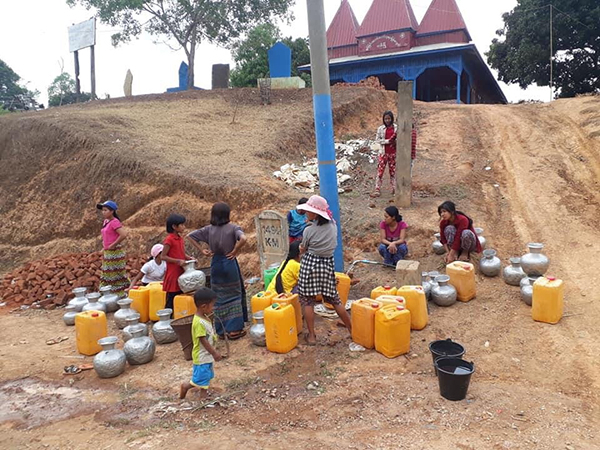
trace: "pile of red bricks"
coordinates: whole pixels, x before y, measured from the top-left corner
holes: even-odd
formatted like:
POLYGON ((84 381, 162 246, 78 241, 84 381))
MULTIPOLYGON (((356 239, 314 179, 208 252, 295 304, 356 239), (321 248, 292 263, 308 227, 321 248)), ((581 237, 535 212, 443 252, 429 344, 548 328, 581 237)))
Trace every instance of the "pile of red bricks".
MULTIPOLYGON (((33 305, 40 308, 50 309, 67 303, 73 296, 71 292, 75 287, 87 287, 89 292, 97 291, 101 274, 102 252, 94 253, 79 253, 58 255, 51 258, 30 262, 6 275, 2 281, 0 293, 1 301, 6 303, 6 307, 19 307, 23 305, 33 305)), ((130 277, 135 276, 145 261, 144 257, 128 257, 127 270, 130 277)))

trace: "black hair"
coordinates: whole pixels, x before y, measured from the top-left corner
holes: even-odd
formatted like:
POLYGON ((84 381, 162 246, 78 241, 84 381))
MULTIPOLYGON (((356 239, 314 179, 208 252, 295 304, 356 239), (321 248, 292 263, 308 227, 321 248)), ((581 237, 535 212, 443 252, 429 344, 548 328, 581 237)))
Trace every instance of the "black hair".
POLYGON ((289 261, 298 257, 300 253, 300 247, 301 241, 295 241, 290 244, 288 253, 287 258, 281 266, 276 276, 276 280, 275 287, 278 294, 284 293, 283 285, 282 280, 282 274, 289 261))
POLYGON ((384 211, 388 214, 388 215, 396 220, 396 222, 400 223, 403 219, 402 215, 399 212, 398 208, 394 206, 387 206, 384 211))
POLYGON ((173 227, 179 225, 183 224, 186 222, 186 218, 184 216, 177 214, 172 214, 168 216, 166 223, 166 229, 167 233, 174 233, 175 231, 173 227))
POLYGON ((230 222, 230 207, 225 203, 220 202, 216 203, 212 206, 210 224, 214 226, 221 226, 226 224, 230 222))
POLYGON ((318 226, 327 224, 331 221, 330 220, 323 217, 319 215, 317 215, 317 224, 318 226))
POLYGON ((303 197, 299 199, 298 204, 299 205, 304 204, 308 202, 308 198, 304 197, 303 197))
MULTIPOLYGON (((120 221, 120 219, 118 215, 117 214, 116 210, 113 209, 108 206, 104 205, 101 207, 106 208, 112 212, 113 213, 113 217, 120 221)), ((106 223, 103 227, 107 225, 106 223)))
POLYGON ((383 123, 383 124, 387 126, 385 123, 385 118, 386 116, 390 116, 391 118, 391 122, 393 126, 394 122, 394 114, 390 111, 385 111, 383 114, 383 119, 382 117, 383 123))
POLYGON ((203 305, 208 304, 217 299, 217 295, 212 289, 205 287, 199 287, 194 294, 194 303, 197 308, 203 305))
POLYGON ((442 216, 441 215, 442 210, 448 211, 449 212, 453 215, 457 215, 459 214, 464 216, 468 219, 469 223, 469 227, 472 227, 473 223, 473 220, 463 212, 456 209, 456 205, 451 201, 445 201, 439 206, 438 207, 438 215, 442 216))

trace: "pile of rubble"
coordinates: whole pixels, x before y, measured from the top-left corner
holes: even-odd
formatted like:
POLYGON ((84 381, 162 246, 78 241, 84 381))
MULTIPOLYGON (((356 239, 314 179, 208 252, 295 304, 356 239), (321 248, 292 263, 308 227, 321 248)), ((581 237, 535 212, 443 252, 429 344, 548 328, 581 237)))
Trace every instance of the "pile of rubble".
POLYGON ((376 89, 381 90, 386 90, 385 86, 382 84, 378 78, 373 76, 366 79, 362 80, 357 83, 338 83, 334 86, 339 87, 367 87, 376 89))
MULTIPOLYGON (((28 263, 5 276, 1 283, 0 302, 6 307, 15 307, 32 306, 40 308, 51 309, 67 303, 71 296, 72 289, 76 287, 87 287, 90 292, 98 289, 100 279, 102 259, 102 252, 94 253, 78 253, 58 255, 53 257, 28 263)), ((145 261, 143 257, 134 257, 128 259, 127 268, 128 274, 133 277, 137 274, 145 261)))
MULTIPOLYGON (((353 179, 352 173, 362 160, 372 165, 377 159, 377 150, 371 150, 371 141, 367 140, 352 140, 335 144, 336 156, 336 164, 338 184, 338 191, 342 193, 349 189, 343 186, 353 179)), ((309 193, 315 192, 319 184, 319 175, 318 162, 317 158, 306 159, 302 164, 286 164, 281 166, 280 170, 273 172, 274 176, 301 191, 309 193)))

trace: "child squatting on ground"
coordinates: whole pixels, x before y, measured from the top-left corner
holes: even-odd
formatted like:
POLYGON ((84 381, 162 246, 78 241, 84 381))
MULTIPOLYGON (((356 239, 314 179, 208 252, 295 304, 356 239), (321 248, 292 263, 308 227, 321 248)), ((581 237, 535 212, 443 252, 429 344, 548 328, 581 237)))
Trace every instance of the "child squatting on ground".
POLYGON ((180 398, 184 399, 191 388, 199 388, 201 397, 207 396, 210 382, 214 377, 213 363, 216 361, 221 361, 224 357, 214 348, 217 341, 217 336, 212 323, 209 317, 212 314, 214 305, 217 299, 216 293, 208 288, 202 287, 195 292, 194 296, 194 300, 197 311, 193 317, 192 328, 192 333, 193 347, 192 354, 193 366, 192 377, 190 381, 180 385, 180 398))

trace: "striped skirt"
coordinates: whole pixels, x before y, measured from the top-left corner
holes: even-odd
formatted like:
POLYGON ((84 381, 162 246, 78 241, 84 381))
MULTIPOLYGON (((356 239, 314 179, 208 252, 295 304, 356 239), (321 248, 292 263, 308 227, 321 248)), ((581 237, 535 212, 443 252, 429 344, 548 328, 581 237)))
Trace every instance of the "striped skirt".
POLYGON ((117 295, 121 298, 126 296, 125 290, 129 285, 130 282, 126 272, 126 254, 124 249, 120 247, 113 250, 104 250, 101 270, 100 287, 111 286, 112 288, 111 292, 117 295))

